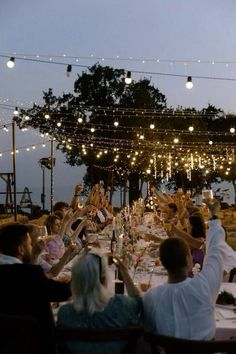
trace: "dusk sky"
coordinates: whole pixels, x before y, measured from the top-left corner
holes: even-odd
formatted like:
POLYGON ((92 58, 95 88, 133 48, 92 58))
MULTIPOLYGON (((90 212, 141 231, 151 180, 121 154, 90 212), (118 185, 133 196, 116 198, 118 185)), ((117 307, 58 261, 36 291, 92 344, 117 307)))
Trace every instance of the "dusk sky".
MULTIPOLYGON (((133 58, 133 60, 102 60, 101 65, 110 65, 114 67, 145 72, 177 74, 236 79, 236 4, 235 0, 150 0, 146 1, 136 0, 46 0, 37 1, 27 0, 1 0, 0 13, 0 55, 16 56, 22 54, 47 59, 58 55, 57 61, 65 61, 64 55, 78 57, 87 57, 92 56, 106 58, 133 58), (134 61, 138 58, 145 61, 134 61)), ((65 74, 64 66, 16 60, 14 69, 6 68, 6 58, 0 58, 0 103, 8 103, 14 106, 30 106, 32 102, 42 102, 42 91, 52 87, 55 94, 73 91, 74 82, 81 69, 73 66, 75 59, 67 61, 72 65, 72 75, 68 78, 65 74)), ((137 80, 143 77, 151 77, 151 81, 166 96, 168 106, 176 106, 203 108, 210 103, 228 112, 236 112, 236 81, 193 79, 194 87, 189 91, 185 87, 186 78, 144 74, 136 74, 132 76, 137 80)), ((49 147, 32 149, 32 144, 44 142, 37 132, 17 132, 17 147, 30 146, 30 151, 21 150, 17 156, 17 189, 20 190, 25 186, 32 190, 40 189, 42 175, 38 162, 39 158, 50 156, 49 147)), ((84 173, 84 167, 71 168, 64 164, 64 159, 61 153, 57 153, 57 159, 55 171, 55 200, 68 199, 74 184, 81 181, 84 173)), ((11 130, 7 133, 0 130, 0 153, 11 149, 11 130)), ((12 172, 11 153, 5 152, 0 160, 1 172, 12 172)), ((11 121, 12 112, 0 107, 0 125, 11 121)), ((79 64, 90 66, 99 60, 79 59, 79 64)), ((32 198, 39 202, 37 192, 32 198)), ((1 183, 0 190, 4 190, 1 183)))

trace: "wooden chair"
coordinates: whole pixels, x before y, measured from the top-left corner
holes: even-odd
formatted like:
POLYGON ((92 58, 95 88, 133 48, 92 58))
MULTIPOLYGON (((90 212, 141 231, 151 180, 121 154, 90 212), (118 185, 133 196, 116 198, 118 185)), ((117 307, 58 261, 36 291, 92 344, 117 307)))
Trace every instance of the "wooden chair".
POLYGON ((160 354, 160 348, 164 349, 166 354, 210 354, 219 353, 236 354, 236 340, 217 341, 211 340, 213 341, 203 341, 182 339, 168 336, 161 335, 145 334, 145 340, 150 344, 151 348, 151 354, 160 354))
POLYGON ((126 341, 127 343, 124 353, 132 354, 136 352, 136 343, 138 339, 142 336, 143 332, 143 328, 139 326, 130 326, 132 327, 112 328, 84 329, 82 328, 65 328, 57 327, 55 331, 55 339, 57 344, 58 354, 77 353, 69 349, 67 344, 68 342, 79 343, 96 343, 96 345, 102 344, 115 341, 126 341))
POLYGON ((0 353, 5 354, 39 354, 39 347, 38 328, 38 324, 36 319, 32 317, 20 316, 4 314, 0 314, 0 353))

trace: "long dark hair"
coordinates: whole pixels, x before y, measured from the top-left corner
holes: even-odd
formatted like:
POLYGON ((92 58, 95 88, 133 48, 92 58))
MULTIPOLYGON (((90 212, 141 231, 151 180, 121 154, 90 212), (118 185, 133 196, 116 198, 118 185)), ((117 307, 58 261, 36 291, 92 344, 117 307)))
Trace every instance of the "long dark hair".
POLYGON ((198 214, 194 214, 189 217, 189 221, 192 227, 191 234, 192 237, 197 238, 201 237, 205 238, 206 236, 206 228, 204 220, 202 216, 203 215, 198 214))

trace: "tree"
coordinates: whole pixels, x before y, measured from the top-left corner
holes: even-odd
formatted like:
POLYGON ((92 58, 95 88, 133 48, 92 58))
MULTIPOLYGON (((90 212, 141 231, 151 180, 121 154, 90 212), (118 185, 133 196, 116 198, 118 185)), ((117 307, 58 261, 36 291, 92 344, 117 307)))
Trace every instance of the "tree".
POLYGON ((18 124, 22 127, 26 124, 39 129, 41 133, 49 133, 57 139, 59 149, 66 154, 67 162, 71 165, 79 165, 84 164, 88 167, 86 181, 91 184, 97 183, 99 179, 103 179, 106 185, 119 183, 121 176, 125 175, 129 177, 130 195, 130 202, 139 197, 139 177, 147 166, 146 157, 142 157, 150 148, 137 137, 137 127, 140 127, 140 134, 149 126, 153 119, 147 110, 152 109, 160 111, 166 107, 166 97, 146 79, 126 85, 124 80, 125 76, 124 70, 115 69, 94 64, 88 71, 79 75, 74 85, 74 94, 69 94, 58 97, 54 96, 51 89, 44 93, 43 98, 46 103, 42 106, 34 105, 32 109, 26 111, 22 110, 20 117, 16 119, 18 124), (136 151, 140 156, 139 163, 130 163, 129 153, 134 158, 134 150, 139 150, 142 144, 145 151, 136 151), (23 120, 25 115, 31 116, 28 121, 23 120), (114 126, 115 120, 119 125, 114 126))
POLYGON ((177 108, 167 107, 165 96, 145 78, 129 85, 125 85, 125 71, 105 66, 95 65, 79 75, 74 85, 74 93, 64 94, 60 97, 54 96, 51 89, 43 93, 45 104, 41 106, 35 105, 29 110, 22 110, 20 116, 15 119, 20 127, 28 125, 39 129, 41 133, 47 133, 56 138, 58 143, 57 148, 65 153, 67 162, 71 165, 78 165, 85 164, 87 168, 86 183, 93 184, 103 179, 106 187, 110 185, 115 186, 122 185, 123 190, 127 190, 127 186, 129 181, 129 203, 140 196, 139 183, 145 180, 155 185, 168 180, 171 186, 175 188, 179 186, 185 189, 193 189, 215 180, 221 173, 221 165, 226 166, 227 152, 235 145, 235 136, 229 132, 231 121, 222 110, 211 105, 199 111, 194 108, 177 108), (26 120, 26 115, 31 118, 26 120))

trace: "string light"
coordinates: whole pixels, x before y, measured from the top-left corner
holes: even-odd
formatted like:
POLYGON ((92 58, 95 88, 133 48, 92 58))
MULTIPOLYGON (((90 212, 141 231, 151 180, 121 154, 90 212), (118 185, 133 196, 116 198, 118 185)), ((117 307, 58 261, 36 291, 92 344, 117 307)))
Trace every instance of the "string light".
POLYGON ((126 78, 125 79, 125 83, 128 85, 132 83, 131 71, 127 71, 126 78))
POLYGON ((152 122, 150 125, 150 129, 154 129, 155 127, 155 126, 152 122))
POLYGON ((9 68, 13 68, 15 65, 15 58, 14 57, 10 57, 10 58, 7 62, 7 67, 9 68))
POLYGON ((235 133, 235 128, 233 127, 230 128, 230 133, 233 133, 231 134, 235 133))
POLYGON ((78 119, 78 123, 83 123, 83 121, 82 117, 79 117, 78 119))
POLYGON ((190 125, 189 130, 191 133, 194 129, 194 127, 192 126, 191 127, 190 125))
POLYGON ((50 115, 49 114, 45 114, 44 118, 45 116, 45 119, 50 119, 50 115))
POLYGON ((116 128, 119 124, 119 122, 117 121, 116 122, 115 120, 114 125, 116 128))
POLYGON ((188 89, 192 89, 193 88, 192 77, 190 76, 188 76, 186 84, 186 88, 188 89))
POLYGON ((19 115, 18 107, 15 107, 15 109, 13 113, 16 117, 17 116, 19 115))

